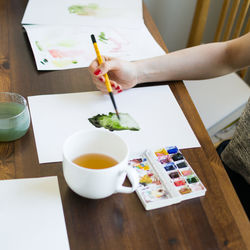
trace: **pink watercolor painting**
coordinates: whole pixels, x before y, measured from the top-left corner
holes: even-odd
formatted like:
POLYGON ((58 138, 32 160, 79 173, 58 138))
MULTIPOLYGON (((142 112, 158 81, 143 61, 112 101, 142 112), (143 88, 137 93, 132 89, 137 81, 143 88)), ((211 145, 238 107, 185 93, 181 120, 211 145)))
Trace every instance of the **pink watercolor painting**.
POLYGON ((64 51, 57 49, 49 49, 48 51, 53 58, 70 58, 80 56, 84 54, 84 51, 78 50, 74 50, 64 51))
POLYGON ((131 43, 114 29, 113 31, 108 33, 108 35, 104 32, 103 31, 99 33, 98 38, 98 39, 102 44, 104 48, 107 52, 106 53, 112 54, 125 53, 127 52, 130 44, 131 43))
POLYGON ((78 67, 78 65, 84 61, 89 61, 90 63, 91 58, 88 54, 81 45, 81 42, 79 42, 73 38, 69 39, 58 37, 60 38, 53 38, 47 37, 49 38, 44 38, 40 40, 35 40, 35 45, 38 51, 39 51, 40 59, 38 63, 45 69, 51 67, 58 69, 62 69, 78 67))

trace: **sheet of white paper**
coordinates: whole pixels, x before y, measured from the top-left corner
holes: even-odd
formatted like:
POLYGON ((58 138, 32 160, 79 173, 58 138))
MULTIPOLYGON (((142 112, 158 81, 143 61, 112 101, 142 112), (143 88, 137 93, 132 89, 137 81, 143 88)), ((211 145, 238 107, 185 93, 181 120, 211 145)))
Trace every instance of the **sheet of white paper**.
MULTIPOLYGON (((135 154, 143 152, 146 148, 175 145, 182 148, 200 147, 199 143, 170 89, 169 86, 157 86, 155 87, 147 87, 131 89, 114 96, 119 110, 119 112, 128 113, 137 121, 141 128, 140 131, 113 131, 118 134, 128 143, 131 154, 135 154)), ((114 112, 112 104, 108 95, 104 95, 98 91, 88 92, 67 94, 45 95, 28 97, 37 150, 40 163, 55 162, 62 160, 62 146, 66 138, 73 133, 81 129, 104 129, 102 128, 95 128, 87 119, 98 114, 107 114, 110 112, 114 112)))
POLYGON ((43 177, 41 178, 20 179, 10 180, 4 180, 0 181, 0 248, 4 250, 53 250, 57 249, 64 250, 69 250, 69 245, 60 195, 58 184, 57 177, 43 177))
POLYGON ((74 25, 96 26, 105 25, 117 25, 125 27, 132 27, 140 26, 143 22, 142 0, 138 0, 76 0, 78 1, 72 0, 29 0, 22 20, 22 24, 31 24, 74 25))
POLYGON ((138 29, 134 29, 122 28, 118 29, 111 27, 94 28, 78 26, 63 26, 25 25, 24 27, 27 32, 33 52, 38 70, 61 70, 65 69, 85 67, 89 66, 96 56, 90 36, 94 34, 97 40, 98 46, 102 54, 108 56, 115 57, 131 61, 163 55, 165 54, 164 50, 155 41, 145 25, 143 25, 138 29))

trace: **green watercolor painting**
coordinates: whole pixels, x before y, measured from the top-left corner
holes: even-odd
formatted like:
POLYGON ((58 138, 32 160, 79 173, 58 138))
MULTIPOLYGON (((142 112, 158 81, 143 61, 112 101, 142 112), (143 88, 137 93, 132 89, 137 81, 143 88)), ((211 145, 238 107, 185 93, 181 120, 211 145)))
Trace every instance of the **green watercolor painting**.
POLYGON ((97 14, 97 11, 99 8, 98 4, 92 3, 85 5, 70 5, 72 6, 68 7, 68 10, 70 14, 74 14, 82 16, 92 16, 97 14))
POLYGON ((98 36, 98 40, 102 42, 107 44, 107 41, 110 39, 106 38, 106 36, 104 32, 100 32, 100 34, 98 36))
POLYGON ((138 131, 141 129, 140 128, 136 121, 127 113, 119 113, 120 120, 117 116, 116 113, 109 112, 109 114, 108 115, 104 114, 99 114, 88 119, 90 123, 94 125, 95 127, 100 128, 102 127, 111 131, 118 130, 125 130, 138 131))
POLYGON ((35 41, 35 43, 39 51, 43 51, 42 47, 39 42, 40 41, 35 41))
POLYGON ((75 64, 79 63, 75 60, 71 61, 73 60, 69 60, 65 59, 66 60, 52 60, 52 62, 56 67, 61 68, 65 67, 71 64, 75 64))
POLYGON ((61 47, 71 48, 75 46, 76 44, 76 42, 72 40, 63 40, 65 41, 61 41, 56 44, 61 47))

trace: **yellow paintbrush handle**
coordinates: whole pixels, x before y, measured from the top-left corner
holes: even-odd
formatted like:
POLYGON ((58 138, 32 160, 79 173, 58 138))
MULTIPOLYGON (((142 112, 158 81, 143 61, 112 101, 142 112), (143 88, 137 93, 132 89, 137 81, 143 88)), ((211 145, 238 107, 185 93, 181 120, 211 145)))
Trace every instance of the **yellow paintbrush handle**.
MULTIPOLYGON (((96 42, 93 43, 94 47, 97 57, 98 62, 100 65, 103 61, 100 53, 96 42)), ((108 91, 108 92, 112 92, 112 90, 109 78, 107 74, 107 72, 104 76, 105 80, 105 84, 108 91)))

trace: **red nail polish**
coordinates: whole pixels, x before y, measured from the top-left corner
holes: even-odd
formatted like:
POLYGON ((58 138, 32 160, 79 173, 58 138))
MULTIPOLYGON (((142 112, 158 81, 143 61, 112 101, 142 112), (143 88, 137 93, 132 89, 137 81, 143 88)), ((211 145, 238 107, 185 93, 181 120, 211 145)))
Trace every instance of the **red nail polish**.
POLYGON ((118 93, 120 93, 124 90, 119 89, 121 90, 118 90, 118 93))
POLYGON ((97 78, 102 82, 104 82, 104 79, 101 77, 97 78))
POLYGON ((100 71, 102 70, 98 69, 95 71, 94 72, 95 75, 98 75, 102 72, 100 71))
POLYGON ((112 82, 111 85, 112 87, 116 87, 115 86, 112 82))
POLYGON ((119 90, 121 88, 118 86, 114 89, 119 90))

